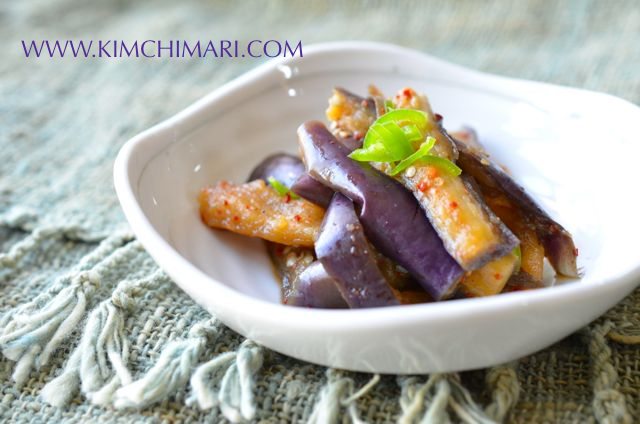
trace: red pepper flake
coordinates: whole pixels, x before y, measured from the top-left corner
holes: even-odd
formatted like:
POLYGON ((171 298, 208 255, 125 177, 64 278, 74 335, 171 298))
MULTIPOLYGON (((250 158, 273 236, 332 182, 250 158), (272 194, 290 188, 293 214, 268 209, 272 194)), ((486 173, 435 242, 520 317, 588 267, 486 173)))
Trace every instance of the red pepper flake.
POLYGON ((496 273, 495 275, 494 273, 494 277, 496 280, 500 280, 502 276, 501 275, 500 273, 496 273))
POLYGON ((240 221, 240 217, 236 215, 234 216, 233 217, 233 221, 238 222, 240 221))
POLYGON ((286 193, 284 197, 284 201, 285 203, 289 203, 291 200, 291 195, 288 193, 286 193))
POLYGON ((368 105, 368 103, 366 99, 365 99, 361 101, 361 106, 363 107, 367 107, 368 105))
POLYGON ((224 203, 224 205, 227 206, 229 205, 229 203, 225 198, 224 203))
POLYGON ((428 166, 426 172, 427 177, 430 179, 435 179, 438 175, 438 171, 435 167, 431 166, 428 166))
POLYGON ((250 205, 248 204, 246 204, 245 207, 247 210, 250 210, 250 205))
POLYGON ((576 256, 576 258, 579 254, 579 250, 578 248, 574 248, 574 252, 573 250, 574 256, 576 256))
POLYGON ((284 246, 280 245, 276 245, 275 250, 276 255, 281 256, 284 252, 284 246))
POLYGON ((421 192, 425 192, 429 187, 429 185, 427 181, 423 180, 417 185, 417 187, 421 192))
POLYGON ((294 219, 296 222, 300 222, 302 219, 300 215, 296 215, 295 214, 294 219))
POLYGON ((353 136, 355 140, 359 140, 363 138, 363 134, 361 132, 357 131, 356 130, 353 134, 353 136))
POLYGON ((450 206, 453 210, 454 209, 458 207, 458 203, 455 201, 451 201, 450 206))
POLYGON ((405 88, 402 92, 403 95, 409 99, 413 97, 413 93, 411 89, 407 88, 405 88))
POLYGON ((443 119, 442 115, 441 115, 437 113, 435 113, 434 116, 436 121, 438 122, 442 120, 443 119))

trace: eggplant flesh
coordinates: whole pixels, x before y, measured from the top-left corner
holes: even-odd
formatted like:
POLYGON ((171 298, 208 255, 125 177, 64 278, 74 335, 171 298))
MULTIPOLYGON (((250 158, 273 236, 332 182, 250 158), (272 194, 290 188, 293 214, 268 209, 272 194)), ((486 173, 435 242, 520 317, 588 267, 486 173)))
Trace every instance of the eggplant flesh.
MULTIPOLYGON (((422 206, 430 221, 441 238, 447 250, 466 271, 475 271, 511 252, 519 243, 518 239, 508 227, 495 215, 465 176, 453 176, 433 166, 422 166, 418 163, 413 166, 414 172, 403 172, 396 177, 408 189, 412 192, 422 206)), ((429 134, 436 139, 435 151, 437 156, 456 162, 459 153, 454 141, 441 125, 441 117, 432 114, 426 101, 427 112, 434 124, 429 134)))
POLYGON ((466 297, 479 297, 496 295, 502 292, 505 286, 516 270, 518 258, 513 252, 490 262, 481 268, 467 274, 460 284, 460 288, 466 297))
POLYGON ((366 238, 354 209, 353 202, 341 194, 337 192, 332 199, 315 245, 316 255, 326 271, 337 283, 338 289, 350 308, 389 306, 400 304, 377 265, 377 258, 366 238))
POLYGON ((445 249, 441 240, 431 225, 414 197, 397 181, 388 177, 364 163, 355 162, 348 157, 350 150, 339 142, 321 122, 311 121, 299 126, 298 133, 300 147, 308 174, 332 189, 340 192, 353 201, 367 237, 380 252, 406 269, 427 292, 436 300, 446 298, 452 294, 464 273, 464 271, 445 249))
POLYGON ((376 105, 373 99, 365 99, 339 87, 333 89, 333 94, 329 101, 329 106, 326 112, 327 117, 335 124, 336 135, 342 138, 347 138, 352 137, 357 140, 361 140, 368 129, 375 119, 376 115, 376 105))
POLYGON ((403 173, 398 178, 406 188, 410 190, 422 206, 427 216, 442 240, 447 250, 466 271, 473 271, 482 267, 488 263, 509 253, 518 245, 519 240, 499 219, 489 208, 481 197, 464 177, 449 175, 434 167, 415 165, 413 173, 403 173))
POLYGON ((557 273, 568 277, 579 278, 576 261, 577 251, 570 233, 548 215, 525 190, 497 165, 490 161, 488 157, 479 149, 469 147, 460 141, 456 141, 460 156, 458 162, 463 171, 475 178, 482 190, 488 195, 493 191, 506 196, 521 212, 527 221, 533 228, 543 246, 545 255, 557 273))

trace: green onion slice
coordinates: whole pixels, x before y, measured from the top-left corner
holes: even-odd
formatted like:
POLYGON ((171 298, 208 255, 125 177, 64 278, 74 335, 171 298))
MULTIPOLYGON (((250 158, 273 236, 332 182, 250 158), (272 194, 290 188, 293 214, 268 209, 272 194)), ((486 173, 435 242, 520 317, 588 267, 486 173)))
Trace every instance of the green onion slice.
POLYGON ((273 187, 280 196, 284 196, 289 195, 291 199, 299 199, 299 196, 293 192, 285 185, 272 176, 269 176, 267 179, 268 183, 273 187))
POLYGON ((423 136, 420 130, 417 126, 413 124, 405 125, 402 129, 406 138, 411 142, 416 142, 422 139, 424 137, 423 136))
POLYGON ((392 104, 388 100, 384 106, 388 112, 377 119, 366 133, 362 148, 354 150, 348 157, 363 162, 384 162, 393 165, 389 175, 394 176, 418 161, 422 164, 433 165, 454 176, 460 175, 461 169, 449 160, 429 154, 436 141, 433 137, 428 137, 424 142, 420 143, 431 128, 428 115, 422 111, 411 109, 391 109, 392 104), (414 147, 419 144, 419 148, 414 147))
POLYGON ((522 254, 520 244, 513 249, 513 253, 516 255, 517 259, 516 265, 515 267, 514 274, 518 273, 520 271, 522 260, 522 254))
POLYGON ((385 100, 384 104, 385 108, 385 113, 395 110, 395 108, 394 103, 390 100, 385 100))
POLYGON ((401 172, 407 168, 411 165, 417 160, 422 158, 426 156, 435 144, 435 138, 429 136, 426 141, 422 144, 418 150, 403 160, 397 165, 388 173, 393 176, 394 176, 401 172))
POLYGON ((430 165, 435 166, 439 168, 449 174, 455 176, 459 176, 462 171, 457 165, 450 161, 446 159, 432 155, 428 155, 420 158, 420 163, 424 165, 430 165))

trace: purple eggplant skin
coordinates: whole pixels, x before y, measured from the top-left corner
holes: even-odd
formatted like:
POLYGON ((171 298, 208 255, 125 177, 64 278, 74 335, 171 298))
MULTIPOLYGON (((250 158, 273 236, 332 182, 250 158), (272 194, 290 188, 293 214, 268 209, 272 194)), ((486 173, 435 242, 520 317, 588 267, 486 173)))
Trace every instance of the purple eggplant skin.
POLYGON ((517 183, 497 165, 493 163, 479 149, 469 148, 466 144, 456 140, 456 146, 459 152, 458 164, 464 172, 474 176, 481 187, 489 187, 489 189, 499 190, 519 208, 533 226, 538 237, 542 243, 546 256, 557 273, 569 277, 575 278, 579 277, 576 260, 577 250, 570 233, 554 220, 525 192, 524 188, 517 183))
POLYGON ((301 197, 325 208, 327 207, 334 192, 330 189, 307 176, 303 162, 298 157, 285 153, 277 153, 267 157, 254 168, 249 176, 248 181, 253 181, 259 179, 267 181, 268 177, 273 177, 301 197))
POLYGON ((303 163, 298 157, 285 153, 276 153, 267 157, 253 169, 248 179, 250 181, 261 179, 266 181, 271 176, 286 186, 291 187, 298 178, 305 173, 305 168, 303 163))
POLYGON ((330 276, 325 269, 322 263, 315 261, 307 267, 294 279, 290 289, 287 294, 282 303, 293 306, 332 309, 349 308, 338 288, 338 284, 335 279, 330 276))
POLYGON ((334 191, 304 173, 295 181, 291 187, 291 191, 303 198, 312 202, 326 209, 328 206, 334 193, 334 191))
POLYGON ((337 283, 338 289, 350 308, 391 306, 400 304, 377 265, 377 259, 363 232, 362 227, 355 212, 352 201, 340 193, 336 193, 332 199, 315 244, 316 255, 326 271, 337 283))
POLYGON ((335 309, 348 307, 337 288, 337 284, 326 272, 321 263, 314 258, 313 248, 286 246, 267 241, 266 246, 273 265, 280 281, 281 301, 284 305, 294 306, 335 309))
POLYGON ((406 269, 427 292, 436 300, 444 299, 452 294, 464 273, 462 269, 444 248, 443 244, 413 195, 398 182, 384 175, 367 164, 354 161, 346 156, 351 152, 335 138, 321 122, 311 121, 300 126, 298 130, 299 143, 305 165, 309 175, 333 189, 340 192, 353 201, 367 237, 380 252, 406 269))
POLYGON ((349 151, 352 151, 362 147, 363 139, 363 137, 357 138, 356 138, 352 136, 348 136, 346 137, 339 137, 337 138, 339 142, 349 149, 349 151))

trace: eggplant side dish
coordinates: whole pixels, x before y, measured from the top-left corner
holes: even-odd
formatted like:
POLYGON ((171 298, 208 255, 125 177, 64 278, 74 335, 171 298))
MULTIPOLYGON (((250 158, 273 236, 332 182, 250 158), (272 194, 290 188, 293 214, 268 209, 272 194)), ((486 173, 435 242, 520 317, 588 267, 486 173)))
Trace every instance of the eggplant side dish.
POLYGON ((298 129, 299 157, 282 153, 267 157, 253 170, 246 183, 238 185, 225 181, 203 189, 198 198, 202 220, 209 226, 263 239, 281 282, 282 303, 289 305, 320 308, 358 308, 430 302, 455 298, 489 296, 511 291, 543 287, 545 266, 560 276, 578 277, 576 262, 578 252, 570 234, 541 209, 537 204, 505 170, 491 161, 471 128, 449 133, 444 129, 442 116, 434 114, 426 97, 409 88, 402 89, 392 98, 385 98, 377 88, 371 86, 366 99, 340 88, 334 89, 326 113, 329 125, 316 121, 305 122, 298 129))

